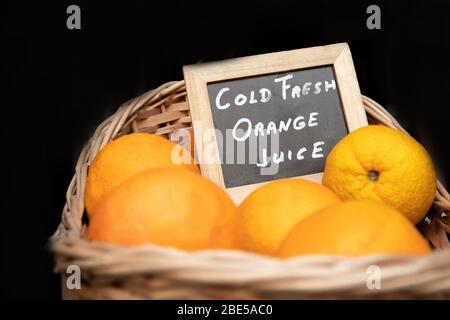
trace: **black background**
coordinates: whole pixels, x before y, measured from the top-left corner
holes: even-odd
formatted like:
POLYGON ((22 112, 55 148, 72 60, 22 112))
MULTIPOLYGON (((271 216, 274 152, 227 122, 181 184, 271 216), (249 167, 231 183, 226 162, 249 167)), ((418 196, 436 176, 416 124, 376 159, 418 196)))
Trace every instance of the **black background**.
POLYGON ((2 75, 7 75, 1 106, 3 152, 5 179, 2 197, 2 256, 0 282, 3 298, 59 298, 59 278, 51 273, 52 261, 45 248, 47 239, 56 229, 65 199, 65 191, 71 178, 78 153, 97 125, 123 102, 166 81, 182 79, 182 65, 200 62, 341 42, 349 42, 362 92, 386 106, 395 116, 431 153, 443 180, 448 184, 450 159, 445 150, 448 145, 446 110, 449 106, 450 77, 448 62, 450 41, 449 1, 360 1, 290 0, 266 2, 248 2, 210 1, 206 3, 166 1, 75 1, 29 2, 16 1, 1 4, 2 44, 2 75), (71 4, 79 4, 82 12, 82 30, 72 32, 66 28, 66 7, 71 4), (382 12, 382 30, 366 29, 366 9, 369 4, 379 4, 382 12))

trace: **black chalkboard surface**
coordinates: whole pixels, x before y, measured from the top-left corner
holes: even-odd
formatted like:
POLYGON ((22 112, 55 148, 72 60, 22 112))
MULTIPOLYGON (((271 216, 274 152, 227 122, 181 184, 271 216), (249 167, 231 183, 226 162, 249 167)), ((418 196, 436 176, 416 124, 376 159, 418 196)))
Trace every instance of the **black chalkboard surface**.
POLYGON ((242 202, 248 194, 265 183, 282 178, 300 177, 321 183, 326 156, 336 143, 349 132, 368 124, 364 109, 349 47, 344 43, 330 45, 265 54, 187 66, 183 68, 195 139, 197 158, 203 175, 226 189, 236 204, 242 202))
POLYGON ((336 143, 348 133, 337 86, 332 66, 314 68, 207 84, 214 126, 222 134, 217 135, 219 147, 220 157, 223 161, 222 169, 225 187, 233 187, 322 172, 327 154, 336 143), (256 156, 252 157, 250 152, 256 152, 256 156), (278 140, 278 144, 273 142, 278 140))

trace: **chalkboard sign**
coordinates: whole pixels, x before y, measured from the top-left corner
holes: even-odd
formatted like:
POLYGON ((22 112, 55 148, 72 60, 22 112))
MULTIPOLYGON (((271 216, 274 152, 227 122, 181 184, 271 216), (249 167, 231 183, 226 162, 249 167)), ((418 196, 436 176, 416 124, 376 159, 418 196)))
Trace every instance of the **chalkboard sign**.
POLYGON ((283 178, 302 177, 320 182, 327 155, 337 142, 350 131, 367 124, 349 48, 345 43, 327 46, 295 50, 183 67, 194 130, 198 161, 203 175, 227 189, 236 203, 240 203, 249 193, 264 183, 283 178))

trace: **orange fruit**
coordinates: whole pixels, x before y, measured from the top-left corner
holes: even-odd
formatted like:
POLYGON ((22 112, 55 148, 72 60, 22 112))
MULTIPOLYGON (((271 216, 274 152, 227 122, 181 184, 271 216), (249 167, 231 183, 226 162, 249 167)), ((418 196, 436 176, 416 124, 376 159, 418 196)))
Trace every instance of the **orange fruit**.
POLYGON ((243 248, 247 250, 270 255, 275 254, 282 241, 291 228, 298 222, 307 216, 318 210, 340 201, 340 200, 333 192, 319 184, 301 179, 284 179, 266 184, 256 190, 245 199, 238 208, 240 220, 241 244, 243 248))
POLYGON ((90 166, 87 179, 85 191, 85 203, 88 214, 91 216, 94 211, 97 204, 115 187, 125 180, 140 172, 153 168, 170 167, 182 167, 193 172, 200 172, 191 158, 184 162, 178 163, 176 161, 181 148, 175 143, 154 134, 140 133, 134 133, 132 134, 123 136, 107 144, 95 157, 90 166))
POLYGON ((401 131, 378 125, 370 125, 353 131, 339 142, 328 155, 324 172, 323 183, 339 195, 343 200, 358 199, 376 200, 393 207, 400 211, 415 224, 422 220, 431 206, 436 192, 436 177, 432 162, 425 149, 411 137, 401 131))
POLYGON ((187 250, 236 248, 236 229, 237 209, 224 190, 202 176, 183 169, 164 168, 162 169, 152 169, 136 175, 124 182, 109 193, 99 205, 95 213, 90 220, 87 235, 89 240, 128 246, 137 246, 151 243, 164 246, 170 246, 187 250))
POLYGON ((316 254, 321 254, 347 256, 358 256, 374 254, 398 254, 419 255, 428 254, 431 250, 428 243, 406 217, 396 210, 378 202, 366 200, 354 200, 333 205, 315 213, 299 222, 291 231, 284 240, 277 255, 284 258, 301 255, 316 254))

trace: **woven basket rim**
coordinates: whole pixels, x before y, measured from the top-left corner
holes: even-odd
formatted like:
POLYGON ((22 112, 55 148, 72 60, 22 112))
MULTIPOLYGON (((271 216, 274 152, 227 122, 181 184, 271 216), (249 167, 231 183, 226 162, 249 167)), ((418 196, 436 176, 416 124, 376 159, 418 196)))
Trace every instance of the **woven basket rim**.
MULTIPOLYGON (((311 254, 280 259, 276 257, 248 251, 233 249, 207 249, 192 251, 172 247, 153 244, 149 244, 133 247, 129 247, 120 245, 98 242, 92 242, 83 238, 75 241, 68 240, 68 244, 74 245, 81 244, 89 246, 95 246, 100 256, 105 255, 109 255, 109 250, 125 251, 129 254, 144 254, 148 253, 155 254, 169 254, 178 259, 184 258, 185 256, 213 259, 220 257, 227 257, 232 256, 253 259, 257 259, 261 261, 274 262, 278 264, 291 264, 298 261, 319 260, 332 260, 338 262, 347 261, 354 264, 369 263, 379 261, 395 259, 397 261, 428 260, 432 256, 450 256, 450 249, 440 249, 434 250, 428 255, 389 254, 370 254, 362 256, 329 255, 323 254, 311 254)), ((61 248, 54 244, 60 241, 56 232, 50 239, 53 252, 67 253, 61 248)))
MULTIPOLYGON (((120 277, 146 274, 184 283, 188 283, 239 286, 244 285, 253 292, 273 291, 313 293, 322 290, 337 292, 368 293, 363 280, 369 265, 376 265, 383 268, 383 276, 388 281, 382 292, 404 290, 416 293, 450 292, 450 248, 446 234, 449 230, 446 213, 450 211, 450 196, 442 184, 438 181, 438 190, 434 205, 440 212, 432 217, 431 223, 423 222, 422 230, 435 247, 442 248, 427 256, 409 256, 380 254, 360 257, 344 257, 321 255, 310 255, 282 260, 277 258, 242 251, 220 250, 204 250, 193 252, 153 245, 131 248, 108 244, 85 241, 83 237, 86 227, 82 222, 84 211, 84 187, 89 163, 100 149, 113 138, 130 132, 154 130, 155 133, 165 135, 178 128, 187 126, 190 120, 186 97, 184 81, 173 81, 165 84, 125 103, 110 117, 101 123, 83 150, 77 163, 75 175, 70 184, 67 193, 67 200, 59 227, 49 241, 50 247, 55 257, 55 271, 63 274, 69 264, 77 264, 92 277, 120 277), (158 121, 166 116, 170 121, 152 126, 151 116, 156 109, 160 110, 158 121), (334 280, 331 275, 341 275, 334 280), (174 120, 174 112, 178 112, 174 120)), ((406 132, 394 118, 382 107, 370 98, 362 97, 367 114, 377 121, 389 126, 406 132)))

